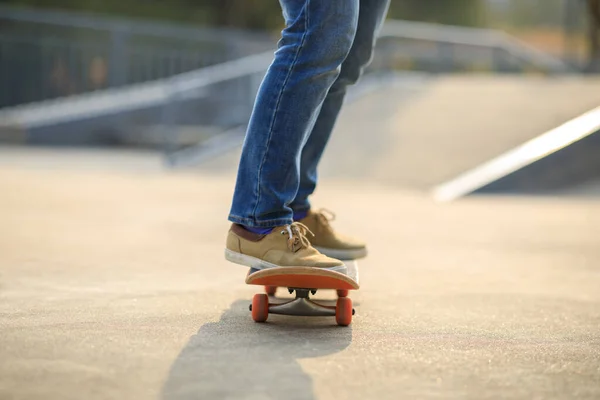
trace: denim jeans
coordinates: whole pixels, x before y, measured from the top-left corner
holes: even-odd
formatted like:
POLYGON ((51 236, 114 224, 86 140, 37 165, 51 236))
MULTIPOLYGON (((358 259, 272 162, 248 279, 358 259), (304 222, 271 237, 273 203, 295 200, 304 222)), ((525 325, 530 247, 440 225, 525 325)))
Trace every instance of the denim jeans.
POLYGON ((293 213, 310 209, 309 197, 317 186, 317 168, 341 109, 348 86, 356 83, 365 68, 371 61, 376 37, 386 16, 390 0, 280 0, 286 24, 272 62, 259 89, 243 145, 229 221, 251 227, 273 227, 293 223, 293 213))

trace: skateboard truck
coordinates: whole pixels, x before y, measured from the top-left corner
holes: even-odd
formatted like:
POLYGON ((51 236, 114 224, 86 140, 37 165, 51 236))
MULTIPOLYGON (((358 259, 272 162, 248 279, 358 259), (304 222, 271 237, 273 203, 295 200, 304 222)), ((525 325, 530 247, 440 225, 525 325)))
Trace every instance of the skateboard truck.
POLYGON ((260 270, 251 269, 246 278, 246 284, 261 285, 265 288, 265 293, 255 294, 249 307, 254 322, 265 322, 270 314, 297 316, 334 316, 338 325, 349 326, 355 311, 352 305, 352 300, 347 297, 350 290, 357 290, 359 286, 357 281, 343 273, 308 267, 285 267, 260 270), (338 298, 335 306, 325 305, 310 299, 311 294, 315 295, 319 289, 332 289, 337 291, 338 298), (277 302, 270 302, 278 287, 287 288, 290 294, 295 293, 295 299, 277 302))
MULTIPOLYGON (((294 294, 292 293, 296 290, 309 290, 312 295, 315 295, 317 293, 317 289, 302 289, 288 288, 289 295, 290 294, 294 294)), ((271 289, 266 289, 269 290, 273 290, 271 289)), ((306 298, 308 298, 307 296, 306 298)), ((274 295, 274 292, 273 293, 274 295)))
POLYGON ((281 303, 270 303, 267 294, 256 294, 253 299, 252 303, 249 307, 253 318, 256 322, 265 322, 269 314, 274 314, 296 316, 335 316, 338 325, 346 326, 350 324, 352 317, 355 313, 351 300, 346 297, 339 297, 336 306, 329 306, 317 303, 309 298, 309 294, 316 294, 317 289, 288 288, 289 293, 295 292, 296 296, 294 300, 281 303))

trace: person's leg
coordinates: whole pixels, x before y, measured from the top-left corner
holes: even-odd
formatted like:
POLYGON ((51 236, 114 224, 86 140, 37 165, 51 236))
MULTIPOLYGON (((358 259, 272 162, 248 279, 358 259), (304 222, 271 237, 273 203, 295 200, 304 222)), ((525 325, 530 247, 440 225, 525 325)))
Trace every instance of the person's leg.
POLYGON ((229 221, 249 227, 272 227, 293 223, 293 213, 290 205, 296 196, 300 182, 300 153, 317 118, 321 105, 340 72, 340 68, 351 48, 358 24, 359 0, 280 0, 286 22, 275 57, 261 85, 243 146, 229 221))
POLYGON ((390 0, 360 0, 360 10, 358 28, 352 48, 342 67, 341 72, 328 94, 315 125, 301 154, 300 183, 297 195, 291 206, 294 211, 294 219, 304 224, 315 234, 310 240, 312 245, 322 253, 330 257, 343 260, 363 258, 367 255, 367 244, 358 239, 336 232, 330 224, 333 214, 328 212, 311 210, 309 199, 317 186, 317 167, 332 132, 345 97, 348 86, 356 83, 372 59, 376 39, 388 11, 390 0))
POLYGON ((293 222, 293 212, 290 206, 298 190, 300 179, 300 153, 315 122, 324 99, 340 73, 340 68, 352 46, 358 23, 359 0, 280 0, 286 22, 274 61, 269 68, 259 91, 243 146, 229 219, 233 224, 228 234, 225 255, 228 260, 257 269, 287 266, 309 266, 345 272, 345 264, 321 254, 307 241, 305 227, 293 222))
POLYGON ((389 8, 390 0, 360 0, 359 22, 353 45, 348 56, 342 65, 340 74, 328 93, 313 129, 301 153, 300 180, 299 190, 292 204, 297 219, 301 219, 310 208, 309 196, 313 194, 317 184, 317 168, 334 127, 345 98, 348 86, 355 84, 371 61, 376 40, 389 8))

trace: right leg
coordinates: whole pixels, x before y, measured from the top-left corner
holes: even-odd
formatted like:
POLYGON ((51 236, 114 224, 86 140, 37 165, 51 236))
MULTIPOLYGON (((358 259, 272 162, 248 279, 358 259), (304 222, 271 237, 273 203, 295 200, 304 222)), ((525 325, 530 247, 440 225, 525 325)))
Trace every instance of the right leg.
POLYGON ((243 146, 229 220, 245 226, 267 228, 293 223, 293 212, 289 206, 296 196, 300 178, 300 152, 313 127, 325 97, 340 73, 340 69, 352 46, 358 23, 359 0, 280 0, 286 21, 275 57, 261 85, 243 146))
POLYGON ((228 235, 226 257, 233 262, 261 269, 282 266, 309 266, 326 268, 342 272, 346 269, 340 261, 324 256, 310 245, 303 227, 293 222, 293 212, 290 206, 298 190, 300 178, 300 154, 329 90, 339 75, 341 66, 350 51, 358 24, 359 0, 280 0, 286 21, 275 57, 261 85, 243 146, 229 220, 234 223, 228 235), (267 228, 266 232, 257 233, 255 228, 267 228), (268 229, 279 227, 270 233, 268 229))

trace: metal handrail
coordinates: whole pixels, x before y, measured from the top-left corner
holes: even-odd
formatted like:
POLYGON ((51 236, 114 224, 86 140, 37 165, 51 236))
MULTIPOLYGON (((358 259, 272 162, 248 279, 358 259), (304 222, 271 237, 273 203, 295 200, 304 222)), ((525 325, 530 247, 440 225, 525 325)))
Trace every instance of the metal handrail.
MULTIPOLYGON (((231 38, 242 38, 246 40, 253 38, 262 40, 267 39, 267 35, 254 32, 247 32, 228 28, 219 30, 184 26, 173 23, 152 21, 138 21, 121 18, 109 18, 89 13, 75 13, 71 12, 46 10, 42 12, 26 8, 0 5, 0 18, 17 21, 28 22, 120 32, 131 32, 150 36, 171 37, 187 40, 201 38, 205 40, 222 41, 224 33, 231 38)), ((397 20, 387 20, 379 37, 412 39, 459 45, 466 45, 501 49, 530 64, 538 64, 553 71, 564 72, 573 70, 569 65, 560 60, 534 48, 504 32, 490 29, 444 25, 421 22, 397 20)))
MULTIPOLYGON (((82 117, 110 115, 128 110, 134 110, 154 105, 167 104, 179 96, 184 97, 195 91, 198 97, 202 89, 210 85, 263 72, 269 67, 273 57, 273 51, 266 52, 154 81, 63 98, 56 99, 0 110, 0 128, 8 126, 17 126, 23 128, 40 126, 51 123, 67 122, 82 117)), ((406 21, 387 21, 379 38, 404 38, 502 49, 512 54, 533 62, 537 61, 541 64, 563 72, 571 70, 560 61, 532 50, 502 32, 486 29, 458 27, 406 21)))
POLYGON ((504 32, 498 30, 455 26, 419 22, 396 20, 389 20, 383 27, 380 37, 420 40, 451 44, 500 49, 530 64, 540 65, 554 72, 566 72, 573 71, 571 67, 562 61, 528 45, 522 41, 504 32))
POLYGON ((136 20, 114 17, 109 17, 100 14, 76 12, 48 10, 44 9, 43 12, 31 8, 0 5, 0 19, 22 22, 35 23, 74 28, 82 28, 102 31, 125 32, 158 37, 168 37, 186 40, 198 40, 221 41, 225 39, 236 39, 246 41, 250 39, 261 40, 270 38, 263 33, 242 31, 230 28, 199 28, 161 21, 143 20, 136 20))
MULTIPOLYGON (((209 85, 258 73, 267 69, 273 57, 272 51, 250 56, 170 77, 148 82, 82 94, 65 98, 53 99, 0 110, 0 129, 4 126, 35 127, 47 124, 65 122, 82 117, 109 115, 127 110, 135 110, 165 103, 174 96, 189 96, 190 92, 198 91, 209 85)), ((201 96, 201 92, 194 95, 201 96)))

